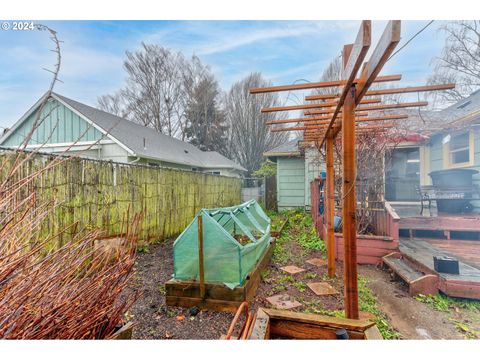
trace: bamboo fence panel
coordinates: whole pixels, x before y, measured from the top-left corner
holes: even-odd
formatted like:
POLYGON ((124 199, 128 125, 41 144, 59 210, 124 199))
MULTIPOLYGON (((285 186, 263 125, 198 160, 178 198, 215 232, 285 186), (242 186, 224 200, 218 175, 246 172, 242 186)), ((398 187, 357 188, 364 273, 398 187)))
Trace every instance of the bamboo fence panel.
MULTIPOLYGON (((157 242, 179 234, 191 221, 201 208, 223 207, 238 204, 241 200, 241 179, 181 170, 75 158, 71 158, 45 171, 33 181, 28 191, 36 191, 36 203, 52 202, 50 214, 42 225, 40 236, 59 232, 70 226, 69 230, 61 235, 59 242, 69 241, 76 233, 96 229, 103 230, 105 237, 119 236, 125 215, 131 222, 135 214, 143 214, 140 226, 139 238, 144 242, 157 242)), ((13 182, 25 175, 42 169, 56 157, 46 155, 37 155, 22 164, 22 168, 6 181, 13 182)), ((0 172, 1 182, 5 181, 9 168, 18 154, 14 152, 5 152, 0 155, 0 163, 7 164, 0 172)))

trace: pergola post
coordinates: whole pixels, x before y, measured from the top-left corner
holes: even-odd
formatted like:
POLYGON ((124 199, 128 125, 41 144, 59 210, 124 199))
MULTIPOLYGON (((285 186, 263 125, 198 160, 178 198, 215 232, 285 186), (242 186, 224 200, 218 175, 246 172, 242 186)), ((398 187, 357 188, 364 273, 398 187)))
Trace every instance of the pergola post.
POLYGON ((343 228, 344 250, 345 306, 346 318, 359 319, 358 306, 357 258, 356 229, 356 161, 355 136, 355 119, 354 115, 355 105, 356 88, 354 84, 349 90, 344 102, 342 118, 342 160, 343 172, 342 195, 342 214, 343 228))
POLYGON ((326 192, 326 214, 327 226, 326 231, 328 259, 328 276, 331 278, 335 277, 335 248, 334 225, 334 184, 334 138, 329 136, 326 140, 326 182, 325 186, 326 192))

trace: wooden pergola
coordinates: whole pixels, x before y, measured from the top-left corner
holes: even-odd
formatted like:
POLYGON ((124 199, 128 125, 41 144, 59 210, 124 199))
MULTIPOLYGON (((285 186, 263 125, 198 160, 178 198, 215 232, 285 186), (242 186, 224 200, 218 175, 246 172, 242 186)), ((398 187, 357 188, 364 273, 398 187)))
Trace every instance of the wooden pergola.
POLYGON ((315 144, 319 149, 325 147, 326 161, 326 212, 327 232, 326 239, 328 258, 328 273, 330 277, 335 277, 334 208, 334 141, 341 131, 342 153, 342 215, 344 246, 344 263, 345 313, 347 318, 358 319, 359 315, 358 302, 356 220, 356 196, 355 192, 356 178, 356 138, 372 131, 380 131, 388 135, 388 130, 393 127, 394 122, 407 119, 408 115, 394 114, 368 116, 372 111, 417 108, 429 104, 423 101, 393 104, 383 103, 381 96, 385 95, 422 92, 452 89, 455 85, 449 84, 391 88, 376 90, 369 90, 373 83, 388 82, 401 80, 401 75, 378 76, 380 72, 389 59, 400 40, 401 24, 399 20, 389 21, 381 37, 367 62, 363 62, 371 45, 371 20, 363 20, 354 43, 343 46, 343 69, 342 80, 328 81, 250 89, 251 94, 337 87, 338 93, 311 95, 305 97, 306 104, 261 109, 265 113, 284 111, 303 110, 304 117, 282 120, 269 120, 265 124, 282 126, 270 128, 272 132, 303 131, 303 143, 315 144), (295 126, 283 127, 284 124, 296 124, 295 126))

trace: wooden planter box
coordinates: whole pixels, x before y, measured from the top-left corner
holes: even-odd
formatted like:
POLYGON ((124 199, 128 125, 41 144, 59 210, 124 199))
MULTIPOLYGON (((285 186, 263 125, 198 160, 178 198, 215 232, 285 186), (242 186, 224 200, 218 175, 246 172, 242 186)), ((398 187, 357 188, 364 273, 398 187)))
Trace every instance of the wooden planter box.
POLYGON ((279 228, 278 231, 271 231, 271 236, 275 238, 278 238, 281 234, 285 227, 288 222, 289 219, 288 218, 284 220, 284 221, 279 228))
POLYGON ((183 307, 187 308, 195 306, 201 309, 210 309, 218 311, 222 311, 235 312, 242 302, 246 301, 251 302, 255 294, 261 279, 261 272, 268 264, 273 253, 275 245, 275 240, 274 238, 255 268, 247 277, 244 285, 229 289, 226 285, 217 283, 205 283, 205 295, 202 299, 200 295, 200 283, 196 281, 169 280, 165 285, 166 295, 166 305, 183 307))
POLYGON ((336 331, 344 328, 347 332, 349 339, 360 340, 381 340, 383 339, 375 323, 369 320, 360 320, 346 319, 314 314, 299 313, 290 311, 260 308, 257 312, 256 318, 248 338, 250 340, 285 339, 328 340, 332 340, 337 339, 336 331))

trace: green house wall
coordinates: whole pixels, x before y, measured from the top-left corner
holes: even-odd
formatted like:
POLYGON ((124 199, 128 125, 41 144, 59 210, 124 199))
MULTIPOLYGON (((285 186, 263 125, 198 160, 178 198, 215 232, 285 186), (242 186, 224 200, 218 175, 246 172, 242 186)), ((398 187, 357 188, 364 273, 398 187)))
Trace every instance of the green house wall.
MULTIPOLYGON (((96 141, 102 139, 102 133, 98 130, 89 124, 82 118, 55 99, 51 99, 45 106, 42 112, 44 119, 33 133, 29 145, 33 145, 46 143, 53 144, 69 143, 77 141, 96 141)), ((37 118, 38 110, 35 110, 31 115, 3 141, 2 146, 18 146, 22 144, 24 140, 31 130, 37 118)))
POLYGON ((279 157, 277 160, 277 193, 278 207, 279 211, 305 206, 305 161, 303 157, 279 157))

